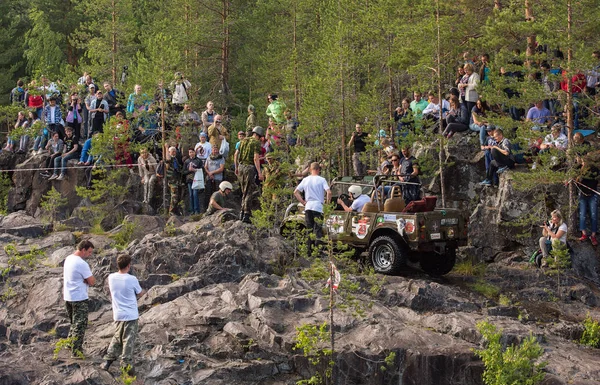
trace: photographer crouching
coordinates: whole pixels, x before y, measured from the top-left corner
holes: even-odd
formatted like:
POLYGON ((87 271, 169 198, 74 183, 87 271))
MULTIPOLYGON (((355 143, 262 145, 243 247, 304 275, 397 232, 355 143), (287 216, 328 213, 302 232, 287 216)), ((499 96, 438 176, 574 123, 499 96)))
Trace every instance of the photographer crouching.
MULTIPOLYGON (((542 253, 543 263, 541 263, 541 267, 547 266, 547 262, 546 260, 552 247, 552 244, 556 239, 566 245, 567 239, 567 233, 568 229, 567 225, 563 220, 562 213, 558 210, 551 211, 551 219, 549 223, 548 221, 541 226, 543 235, 539 240, 540 249, 542 253)), ((539 262, 537 266, 540 266, 539 262)))

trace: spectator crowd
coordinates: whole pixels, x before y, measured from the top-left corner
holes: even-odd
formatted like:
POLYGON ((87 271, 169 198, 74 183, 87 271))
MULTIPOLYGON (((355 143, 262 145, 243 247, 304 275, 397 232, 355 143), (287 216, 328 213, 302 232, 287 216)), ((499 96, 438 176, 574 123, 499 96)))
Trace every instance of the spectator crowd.
MULTIPOLYGON (((226 114, 220 113, 211 100, 201 112, 194 109, 199 103, 192 102, 193 86, 183 73, 176 71, 171 82, 158 84, 156 89, 148 93, 137 83, 128 97, 109 82, 96 83, 90 74, 84 73, 77 83, 68 87, 42 76, 39 83, 34 80, 27 85, 20 79, 10 95, 11 104, 23 106, 2 150, 36 156, 47 153, 41 175, 52 181, 61 181, 68 177, 68 168, 77 166, 86 168, 87 186, 92 186, 92 172, 103 160, 92 153, 93 138, 114 122, 118 128, 114 140, 114 154, 117 165, 132 168, 136 162, 143 189, 142 202, 154 205, 158 182, 167 183, 170 195, 169 211, 175 215, 183 215, 183 208, 191 215, 224 210, 233 186, 226 178, 230 168, 237 177, 242 195, 240 219, 249 223, 262 186, 294 185, 310 174, 310 165, 313 160, 330 167, 331 161, 320 154, 316 158, 282 160, 276 153, 289 154, 291 147, 305 145, 297 132, 299 125, 286 105, 276 94, 268 94, 266 113, 259 115, 253 105, 248 105, 245 129, 231 134, 226 114), (281 171, 281 161, 298 168, 286 178, 281 171), (163 126, 171 136, 164 148, 158 145, 163 126), (136 143, 144 146, 140 151, 131 147, 136 143), (267 122, 264 129, 258 122, 267 122)), ((564 163, 569 142, 566 120, 566 92, 571 91, 573 103, 573 145, 580 147, 577 158, 580 175, 574 182, 581 184, 582 240, 590 239, 596 245, 597 217, 596 177, 589 177, 598 171, 590 157, 594 149, 584 137, 591 132, 581 128, 586 117, 598 113, 596 98, 600 68, 600 52, 594 52, 595 67, 568 74, 560 67, 562 52, 552 52, 550 61, 522 61, 516 50, 509 66, 494 68, 488 54, 475 56, 465 52, 456 73, 454 84, 442 98, 435 92, 414 91, 411 98, 403 98, 393 113, 393 124, 374 133, 357 123, 348 143, 355 175, 384 174, 403 182, 403 199, 408 202, 420 198, 419 165, 405 139, 413 132, 430 132, 451 141, 465 135, 474 134, 483 155, 486 173, 482 186, 498 186, 500 175, 520 164, 529 164, 533 170, 541 165, 558 166, 564 163), (513 103, 489 104, 482 98, 482 89, 501 78, 507 100, 523 98, 518 84, 527 79, 537 81, 545 94, 537 100, 530 100, 528 109, 516 108, 513 103), (515 141, 517 129, 527 129, 524 140, 515 141), (590 232, 584 229, 587 212, 592 219, 590 232), (493 124, 503 117, 510 117, 511 123, 493 124)))

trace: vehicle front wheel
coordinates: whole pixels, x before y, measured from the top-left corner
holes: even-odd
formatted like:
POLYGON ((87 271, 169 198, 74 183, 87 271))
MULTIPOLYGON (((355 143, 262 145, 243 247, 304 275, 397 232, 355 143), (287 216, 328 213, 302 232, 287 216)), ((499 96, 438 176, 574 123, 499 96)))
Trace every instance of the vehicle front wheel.
POLYGON ((369 250, 369 256, 375 272, 390 275, 398 274, 406 264, 406 254, 401 246, 392 237, 386 236, 378 236, 371 244, 369 250))
POLYGON ((421 257, 420 264, 422 269, 428 274, 432 276, 441 276, 446 274, 450 272, 453 268, 455 264, 456 258, 456 248, 447 248, 445 254, 439 254, 434 252, 425 254, 421 257))

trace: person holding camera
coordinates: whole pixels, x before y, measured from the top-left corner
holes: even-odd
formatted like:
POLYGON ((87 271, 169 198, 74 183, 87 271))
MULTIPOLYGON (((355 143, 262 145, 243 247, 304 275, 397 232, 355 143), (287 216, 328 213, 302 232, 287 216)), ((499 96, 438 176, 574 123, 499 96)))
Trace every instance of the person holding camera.
POLYGON ((177 71, 174 75, 174 79, 170 84, 172 91, 172 105, 174 109, 177 113, 181 112, 184 108, 184 104, 189 101, 189 97, 188 92, 192 85, 185 77, 183 73, 177 71))
POLYGON ((348 147, 354 147, 354 153, 352 159, 354 172, 356 176, 362 176, 367 175, 367 169, 362 160, 362 156, 366 151, 366 144, 365 140, 369 135, 363 132, 360 123, 356 123, 355 128, 355 132, 353 132, 350 140, 348 143, 348 147))
POLYGON ((81 103, 80 101, 78 92, 72 92, 70 102, 67 108, 68 114, 67 112, 66 123, 67 127, 72 127, 76 137, 79 138, 80 132, 81 124, 83 120, 81 103))
MULTIPOLYGON (((558 209, 551 212, 551 220, 546 222, 541 226, 542 230, 542 236, 539 240, 539 244, 543 259, 548 257, 549 253, 552 248, 552 244, 556 239, 566 245, 567 239, 567 233, 568 229, 567 225, 564 221, 561 213, 558 209)), ((542 266, 546 265, 545 261, 542 266)))

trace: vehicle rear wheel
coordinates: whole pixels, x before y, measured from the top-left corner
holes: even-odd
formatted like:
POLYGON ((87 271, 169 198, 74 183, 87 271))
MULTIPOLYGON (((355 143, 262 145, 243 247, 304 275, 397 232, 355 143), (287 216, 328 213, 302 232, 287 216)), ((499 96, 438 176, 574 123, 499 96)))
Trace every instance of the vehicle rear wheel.
POLYGON ((378 236, 371 244, 369 250, 369 256, 375 272, 390 275, 394 275, 399 273, 406 263, 406 255, 402 247, 392 237, 386 236, 378 236))
POLYGON ((420 262, 421 268, 428 274, 432 276, 441 276, 446 274, 450 272, 453 268, 455 264, 456 258, 456 248, 452 247, 453 248, 446 248, 446 252, 443 254, 433 252, 422 255, 420 262))

